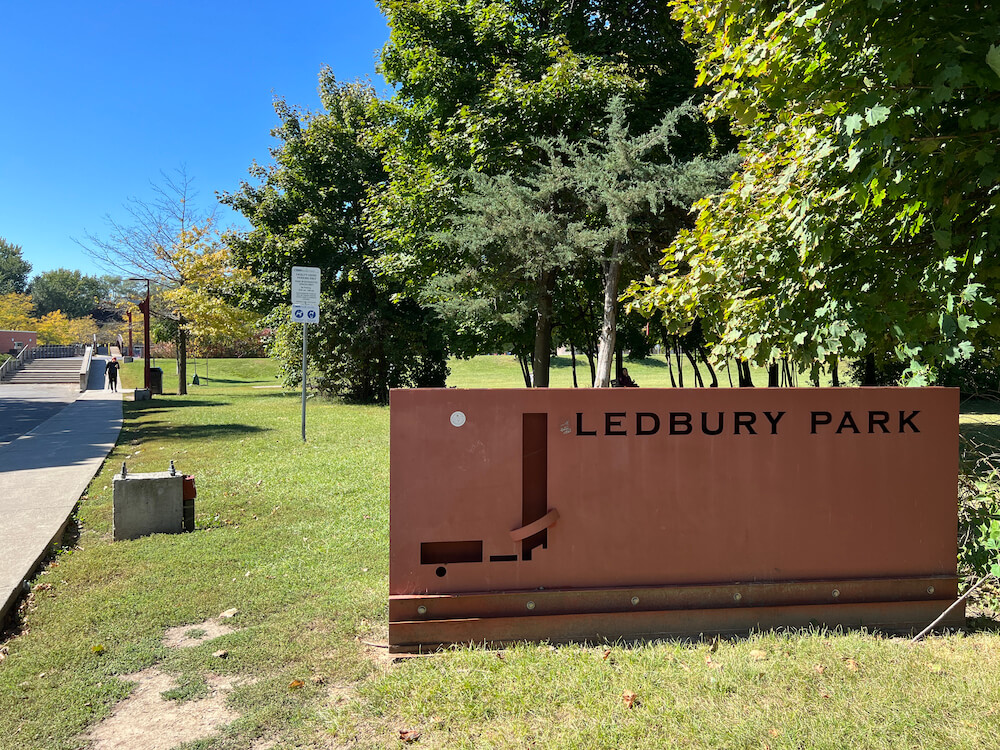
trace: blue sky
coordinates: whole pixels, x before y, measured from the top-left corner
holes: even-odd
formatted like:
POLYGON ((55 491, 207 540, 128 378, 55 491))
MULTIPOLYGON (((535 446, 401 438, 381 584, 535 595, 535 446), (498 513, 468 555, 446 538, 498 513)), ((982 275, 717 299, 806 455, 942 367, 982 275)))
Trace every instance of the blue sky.
MULTIPOLYGON (((151 198, 150 182, 184 165, 203 205, 215 202, 214 192, 235 190, 253 160, 269 164, 270 130, 278 123, 272 105, 274 95, 310 110, 320 109, 316 86, 321 67, 328 64, 340 81, 369 77, 381 93, 388 95, 386 82, 375 73, 376 55, 390 33, 374 0, 301 0, 289 3, 218 0, 138 0, 85 3, 78 0, 43 3, 3 3, 0 67, 0 236, 20 246, 34 273, 64 267, 92 274, 104 272, 71 239, 106 235, 105 215, 127 221, 122 205, 131 197, 151 198)), ((241 225, 241 217, 225 209, 219 212, 224 225, 241 225)))

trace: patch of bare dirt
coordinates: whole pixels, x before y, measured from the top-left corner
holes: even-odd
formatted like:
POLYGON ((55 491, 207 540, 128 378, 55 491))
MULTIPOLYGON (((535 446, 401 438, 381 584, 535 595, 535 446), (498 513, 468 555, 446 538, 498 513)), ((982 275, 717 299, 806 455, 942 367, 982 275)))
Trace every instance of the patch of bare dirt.
POLYGON ((210 695, 199 700, 175 701, 162 699, 161 693, 176 687, 175 678, 153 667, 121 678, 138 684, 130 696, 118 705, 110 716, 88 732, 84 738, 93 743, 94 750, 168 750, 179 744, 209 737, 220 727, 237 719, 239 714, 225 707, 225 697, 235 687, 231 678, 209 675, 207 679, 210 695))
POLYGON ((202 623, 191 625, 184 625, 168 629, 165 633, 162 642, 166 647, 183 648, 192 647, 229 633, 234 632, 235 628, 220 622, 216 618, 211 618, 202 623))

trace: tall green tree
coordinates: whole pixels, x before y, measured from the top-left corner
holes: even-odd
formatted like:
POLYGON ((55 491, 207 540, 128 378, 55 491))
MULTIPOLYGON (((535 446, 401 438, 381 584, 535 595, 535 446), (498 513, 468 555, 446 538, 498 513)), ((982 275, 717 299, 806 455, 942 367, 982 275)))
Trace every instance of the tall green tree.
POLYGON ((221 196, 224 203, 241 212, 251 224, 251 231, 231 233, 227 238, 235 263, 254 277, 243 289, 244 303, 262 311, 277 310, 271 320, 276 334, 274 352, 284 360, 286 374, 294 378, 299 357, 295 342, 302 332, 299 326, 287 322, 291 268, 296 265, 320 267, 322 284, 320 324, 310 326, 310 355, 322 390, 360 401, 386 402, 391 388, 409 386, 443 386, 447 374, 445 346, 434 313, 418 304, 406 277, 394 271, 380 244, 369 235, 362 219, 372 189, 386 180, 378 134, 385 114, 371 85, 338 83, 329 70, 324 70, 319 84, 324 111, 305 116, 279 101, 275 107, 282 124, 273 133, 280 143, 273 151, 274 167, 252 169, 256 182, 244 182, 238 191, 221 196))
POLYGON ((77 270, 60 268, 36 275, 31 281, 29 289, 34 307, 34 316, 40 317, 60 309, 68 318, 75 319, 91 315, 107 291, 105 285, 98 277, 85 275, 77 270))
POLYGON ((699 80, 716 88, 708 112, 731 118, 743 140, 743 169, 725 194, 702 202, 695 228, 681 237, 665 256, 665 273, 638 292, 638 306, 668 312, 669 319, 702 317, 718 354, 756 359, 761 365, 784 355, 812 371, 841 357, 894 356, 907 364, 910 383, 923 383, 938 366, 959 361, 1000 336, 994 302, 1000 271, 1000 186, 1000 7, 996 3, 947 0, 830 0, 810 3, 737 0, 676 0, 673 5, 690 41, 700 46, 699 80))
MULTIPOLYGON (((464 191, 486 188, 485 183, 467 179, 468 170, 509 183, 488 186, 488 190, 523 191, 547 161, 544 139, 562 137, 573 143, 600 133, 608 101, 620 96, 629 104, 630 126, 643 133, 694 94, 694 57, 667 10, 656 4, 609 1, 558 2, 554 0, 385 0, 381 4, 393 32, 381 55, 382 71, 396 89, 391 108, 394 127, 385 130, 387 182, 375 194, 365 220, 387 249, 386 257, 418 283, 433 277, 463 274, 470 267, 445 239, 452 218, 471 208, 461 200, 464 191)), ((530 321, 539 333, 552 326, 535 324, 548 316, 550 295, 562 288, 557 279, 551 293, 520 294, 524 288, 514 285, 506 302, 496 298, 501 286, 485 284, 479 297, 494 299, 495 325, 487 327, 482 317, 478 329, 524 341, 524 331, 505 327, 514 320, 530 321), (532 298, 543 305, 531 315, 510 313, 532 298)), ((701 123, 690 122, 677 155, 702 153, 713 145, 713 133, 701 123)), ((549 246, 533 264, 539 275, 559 250, 549 246)), ((566 228, 579 219, 568 214, 555 222, 566 228)), ((551 286, 552 278, 535 278, 535 289, 551 286)), ((547 372, 534 372, 535 384, 547 383, 547 372)), ((547 356, 534 359, 542 367, 547 356)), ((430 293, 441 291, 438 280, 430 293)), ((532 348, 543 349, 541 339, 532 348)))
POLYGON ((0 237, 0 295, 26 293, 28 281, 28 276, 32 268, 31 264, 23 259, 22 248, 0 237))

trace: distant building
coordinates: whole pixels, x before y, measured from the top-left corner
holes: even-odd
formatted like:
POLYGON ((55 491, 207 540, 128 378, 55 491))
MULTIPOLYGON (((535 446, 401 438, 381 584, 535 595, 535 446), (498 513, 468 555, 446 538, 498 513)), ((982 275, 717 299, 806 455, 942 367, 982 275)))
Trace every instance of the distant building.
POLYGON ((32 347, 37 346, 37 333, 33 331, 8 331, 0 330, 0 352, 6 353, 14 355, 21 351, 25 346, 32 347))

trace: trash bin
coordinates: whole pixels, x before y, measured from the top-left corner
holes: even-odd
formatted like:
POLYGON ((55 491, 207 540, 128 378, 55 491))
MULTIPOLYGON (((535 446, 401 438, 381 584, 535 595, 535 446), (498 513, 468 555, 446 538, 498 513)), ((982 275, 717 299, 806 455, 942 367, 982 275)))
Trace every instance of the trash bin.
POLYGON ((153 394, 158 394, 162 395, 163 379, 163 372, 162 368, 156 367, 152 367, 150 370, 150 392, 153 394))

